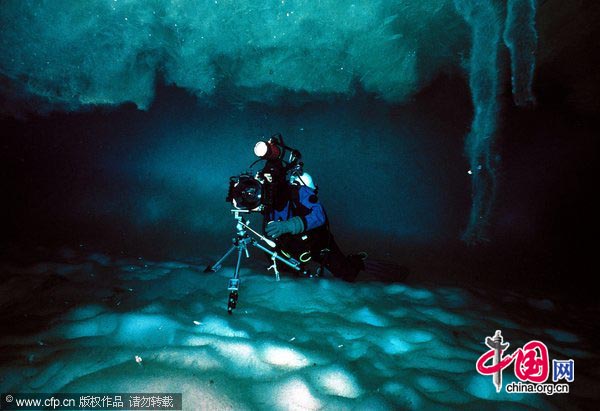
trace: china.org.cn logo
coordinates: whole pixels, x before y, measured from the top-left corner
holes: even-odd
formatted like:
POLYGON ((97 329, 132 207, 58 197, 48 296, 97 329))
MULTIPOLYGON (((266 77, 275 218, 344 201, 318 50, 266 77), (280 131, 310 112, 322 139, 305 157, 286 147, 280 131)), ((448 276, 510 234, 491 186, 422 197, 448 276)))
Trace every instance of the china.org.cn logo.
POLYGON ((502 371, 514 362, 514 372, 519 381, 508 384, 505 388, 506 393, 543 393, 550 395, 569 392, 569 384, 557 382, 563 380, 570 383, 574 381, 574 363, 573 359, 565 360, 552 360, 552 383, 546 383, 549 377, 550 369, 548 350, 545 344, 540 341, 534 340, 530 341, 509 355, 503 353, 509 348, 510 344, 504 341, 500 330, 496 330, 494 336, 485 338, 485 345, 490 349, 480 356, 476 364, 477 371, 482 375, 491 375, 497 392, 502 391, 502 371))

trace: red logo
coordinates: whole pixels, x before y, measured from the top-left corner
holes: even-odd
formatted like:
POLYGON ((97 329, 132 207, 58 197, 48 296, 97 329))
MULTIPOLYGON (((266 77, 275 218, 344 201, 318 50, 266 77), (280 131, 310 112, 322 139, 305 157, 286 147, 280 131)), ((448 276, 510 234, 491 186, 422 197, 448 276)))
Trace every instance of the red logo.
POLYGON ((528 381, 534 383, 543 383, 548 379, 549 373, 549 361, 548 350, 545 344, 539 341, 535 340, 529 342, 509 355, 503 355, 510 344, 503 342, 503 338, 499 329, 493 337, 486 337, 485 343, 491 349, 479 357, 476 364, 477 371, 483 375, 493 375, 497 392, 500 392, 502 385, 502 371, 512 363, 514 362, 514 371, 517 378, 524 382, 528 381))

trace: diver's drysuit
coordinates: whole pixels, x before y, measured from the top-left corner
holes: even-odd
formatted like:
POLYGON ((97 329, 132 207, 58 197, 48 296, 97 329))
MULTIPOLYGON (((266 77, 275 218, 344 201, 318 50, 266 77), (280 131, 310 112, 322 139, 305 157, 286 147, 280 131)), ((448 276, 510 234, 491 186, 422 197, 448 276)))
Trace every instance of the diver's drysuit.
POLYGON ((272 208, 265 213, 265 231, 269 233, 268 222, 284 222, 291 228, 285 233, 275 236, 278 250, 285 256, 294 258, 304 264, 312 260, 326 268, 335 276, 347 281, 354 281, 360 270, 364 269, 363 257, 356 255, 345 256, 335 241, 329 229, 329 222, 325 211, 317 196, 317 190, 302 184, 289 184, 287 182, 277 189, 272 208))

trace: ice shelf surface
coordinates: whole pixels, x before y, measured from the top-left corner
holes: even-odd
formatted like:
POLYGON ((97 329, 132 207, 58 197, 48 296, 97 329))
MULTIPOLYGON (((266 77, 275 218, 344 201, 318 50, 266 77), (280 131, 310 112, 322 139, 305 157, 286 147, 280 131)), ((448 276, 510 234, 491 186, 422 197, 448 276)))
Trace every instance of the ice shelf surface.
MULTIPOLYGON (((231 317, 226 311, 227 283, 233 268, 225 266, 217 273, 202 273, 202 264, 115 259, 107 255, 92 254, 55 262, 46 262, 28 266, 4 263, 0 297, 2 317, 0 392, 66 392, 89 393, 126 392, 182 392, 184 409, 358 409, 362 410, 409 409, 586 409, 597 399, 598 359, 586 334, 595 328, 560 303, 506 292, 375 282, 346 283, 332 278, 302 279, 283 274, 280 282, 256 269, 242 269, 239 305, 231 317), (575 382, 570 383, 571 393, 554 395, 497 393, 491 376, 478 375, 474 364, 488 350, 483 341, 499 329, 512 351, 535 339, 547 344, 550 359, 573 359, 576 364, 575 382)), ((516 380, 512 366, 503 371, 504 385, 516 380)))

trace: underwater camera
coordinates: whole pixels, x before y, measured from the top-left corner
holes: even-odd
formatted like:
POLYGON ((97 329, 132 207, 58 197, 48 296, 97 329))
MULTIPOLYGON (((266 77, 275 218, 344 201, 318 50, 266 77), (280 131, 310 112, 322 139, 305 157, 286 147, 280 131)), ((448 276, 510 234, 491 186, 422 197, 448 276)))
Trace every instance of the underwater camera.
POLYGON ((249 174, 241 174, 238 176, 234 176, 230 177, 229 189, 226 201, 231 202, 234 207, 239 210, 260 211, 264 208, 264 193, 265 191, 264 182, 249 174))
POLYGON ((235 176, 230 177, 228 194, 225 200, 232 204, 235 209, 259 212, 272 205, 272 195, 275 187, 291 170, 292 174, 302 174, 302 165, 300 161, 301 155, 299 151, 285 145, 281 134, 276 134, 267 141, 258 141, 254 148, 254 153, 259 158, 250 167, 262 160, 266 160, 265 167, 254 175, 248 172, 235 176))

